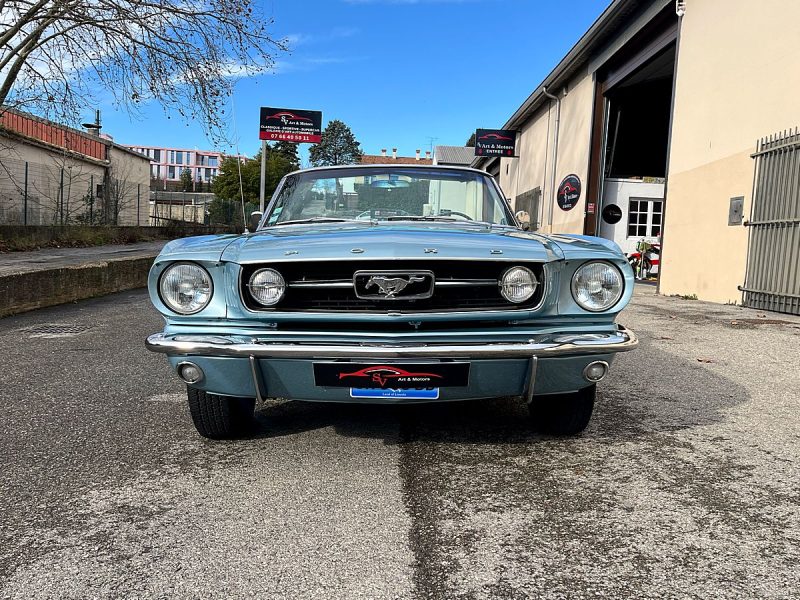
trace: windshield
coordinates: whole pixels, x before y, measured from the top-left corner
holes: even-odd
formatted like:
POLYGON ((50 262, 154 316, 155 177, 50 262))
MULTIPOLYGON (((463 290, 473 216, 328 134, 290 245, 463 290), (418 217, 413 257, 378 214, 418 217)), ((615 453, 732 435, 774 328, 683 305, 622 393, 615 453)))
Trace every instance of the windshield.
POLYGON ((301 222, 348 221, 423 221, 482 222, 503 225, 513 224, 503 200, 486 175, 477 172, 427 168, 355 168, 308 171, 288 176, 279 192, 265 221, 266 227, 301 222))

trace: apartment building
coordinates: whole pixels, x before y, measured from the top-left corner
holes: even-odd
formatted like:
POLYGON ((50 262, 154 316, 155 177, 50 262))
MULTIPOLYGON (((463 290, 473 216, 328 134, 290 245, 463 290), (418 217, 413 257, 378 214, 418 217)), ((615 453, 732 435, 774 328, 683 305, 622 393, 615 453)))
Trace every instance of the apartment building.
MULTIPOLYGON (((222 152, 193 149, 146 146, 128 146, 130 149, 148 156, 151 162, 150 167, 152 181, 151 188, 166 190, 175 188, 181 179, 181 175, 184 170, 189 170, 196 188, 201 188, 205 185, 210 185, 218 174, 220 165, 226 155, 222 152)), ((243 161, 246 157, 240 157, 243 161)))

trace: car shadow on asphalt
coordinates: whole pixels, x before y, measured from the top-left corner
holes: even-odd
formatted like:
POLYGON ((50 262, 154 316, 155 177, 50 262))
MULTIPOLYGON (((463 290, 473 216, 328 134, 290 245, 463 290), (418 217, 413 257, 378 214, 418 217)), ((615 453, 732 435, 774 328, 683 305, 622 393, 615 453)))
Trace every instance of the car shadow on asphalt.
MULTIPOLYGON (((257 409, 255 439, 291 435, 312 430, 333 427, 339 435, 347 437, 381 438, 388 444, 418 441, 471 444, 533 443, 554 438, 536 433, 523 400, 519 398, 494 399, 407 405, 385 405, 318 403, 294 401, 268 404, 257 409)), ((618 356, 608 380, 599 385, 594 417, 582 437, 603 438, 623 441, 653 434, 711 425, 724 419, 727 411, 749 398, 743 387, 713 371, 707 366, 655 348, 646 337, 638 351, 618 356)))

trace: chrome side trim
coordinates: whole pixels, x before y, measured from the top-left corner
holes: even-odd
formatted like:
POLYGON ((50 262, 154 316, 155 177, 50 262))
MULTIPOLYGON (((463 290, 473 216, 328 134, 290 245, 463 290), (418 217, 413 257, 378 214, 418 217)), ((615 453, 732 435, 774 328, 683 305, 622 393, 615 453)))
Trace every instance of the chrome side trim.
POLYGON ((299 359, 352 358, 387 359, 460 358, 475 359, 549 357, 553 356, 605 354, 633 350, 639 343, 634 333, 619 325, 618 330, 612 333, 562 334, 543 335, 525 342, 416 344, 384 344, 368 343, 336 344, 268 342, 261 338, 246 336, 237 336, 182 334, 155 334, 148 337, 145 344, 148 350, 175 356, 201 356, 250 358, 253 367, 255 358, 284 358, 299 359))
POLYGON ((353 284, 352 280, 323 280, 305 281, 299 280, 290 282, 286 285, 291 288, 313 288, 317 287, 324 288, 353 288, 353 284))
MULTIPOLYGON (((286 285, 291 288, 313 288, 317 287, 329 289, 338 288, 352 288, 354 283, 350 280, 319 280, 307 281, 300 280, 290 282, 286 285)), ((439 280, 435 281, 435 287, 461 287, 484 286, 494 286, 498 285, 498 280, 494 279, 467 279, 459 280, 454 279, 450 280, 439 280)))
POLYGON ((497 286, 499 283, 497 279, 466 279, 462 280, 436 280, 436 287, 461 287, 484 286, 497 286))

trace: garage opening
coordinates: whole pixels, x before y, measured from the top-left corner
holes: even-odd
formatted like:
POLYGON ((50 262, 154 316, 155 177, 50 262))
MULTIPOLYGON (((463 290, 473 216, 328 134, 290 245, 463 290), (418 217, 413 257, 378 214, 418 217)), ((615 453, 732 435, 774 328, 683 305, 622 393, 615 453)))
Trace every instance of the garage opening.
POLYGON ((607 87, 603 92, 605 129, 603 139, 598 234, 617 242, 629 258, 639 278, 645 280, 656 280, 660 263, 660 242, 662 231, 675 54, 675 46, 673 42, 649 58, 634 70, 607 87))

